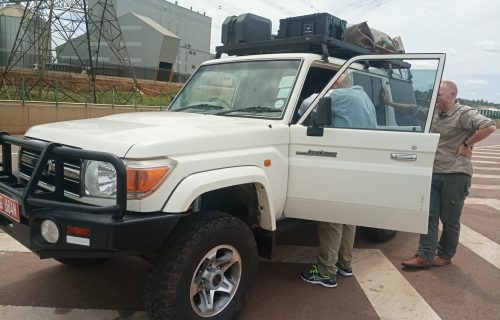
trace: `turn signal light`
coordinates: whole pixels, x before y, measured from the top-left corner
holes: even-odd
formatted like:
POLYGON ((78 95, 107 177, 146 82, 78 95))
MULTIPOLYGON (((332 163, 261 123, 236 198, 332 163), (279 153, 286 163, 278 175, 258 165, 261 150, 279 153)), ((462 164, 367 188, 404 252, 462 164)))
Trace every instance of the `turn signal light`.
POLYGON ((67 226, 67 230, 66 231, 67 235, 81 237, 90 238, 91 234, 91 232, 90 228, 79 227, 75 226, 67 226))
POLYGON ((127 192, 138 193, 147 193, 155 189, 163 180, 167 175, 170 169, 169 167, 158 167, 154 168, 127 168, 127 192))

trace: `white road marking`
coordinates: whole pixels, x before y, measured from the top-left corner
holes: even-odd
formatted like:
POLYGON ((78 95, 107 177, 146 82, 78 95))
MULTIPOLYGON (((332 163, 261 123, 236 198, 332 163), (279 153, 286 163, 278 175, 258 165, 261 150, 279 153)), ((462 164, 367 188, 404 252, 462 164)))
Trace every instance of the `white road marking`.
MULTIPOLYGON (((376 249, 355 249, 353 255, 353 265, 354 275, 370 302, 381 319, 441 319, 402 275, 398 269, 388 260, 380 250, 376 249)), ((303 263, 308 264, 316 262, 318 251, 318 247, 292 246, 277 246, 272 261, 277 262, 303 263)))
POLYGON ((474 147, 475 150, 500 150, 500 146, 482 146, 480 147, 474 147))
POLYGON ((111 310, 81 309, 52 308, 44 307, 16 306, 0 306, 0 319, 5 320, 37 320, 41 319, 48 320, 86 320, 90 319, 109 320, 121 319, 134 320, 147 320, 148 318, 145 312, 122 311, 122 312, 111 310))
MULTIPOLYGON (((473 154, 476 155, 478 154, 483 155, 500 155, 500 152, 486 152, 478 151, 474 151, 473 154)), ((487 149, 486 151, 488 151, 487 149)))
POLYGON ((492 175, 478 174, 474 174, 473 177, 478 178, 496 179, 500 179, 500 175, 492 175))
POLYGON ((462 224, 461 226, 460 239, 460 243, 493 265, 500 270, 500 245, 491 240, 479 233, 462 224))
POLYGON ((474 170, 487 170, 500 171, 500 168, 498 167, 487 167, 473 166, 474 170))
POLYGON ((491 164, 500 164, 500 162, 488 161, 483 161, 475 160, 472 162, 476 163, 491 164))
MULTIPOLYGON (((0 252, 29 252, 31 251, 22 245, 16 240, 6 233, 0 232, 0 252)), ((1 316, 0 319, 2 319, 1 316)))
POLYGON ((466 198, 465 202, 466 206, 467 204, 472 205, 477 205, 477 204, 490 206, 492 208, 498 210, 499 215, 500 213, 500 200, 496 199, 473 198, 472 198, 466 198))
POLYGON ((470 187, 473 189, 477 189, 492 190, 500 190, 500 185, 478 185, 474 184, 470 187))
POLYGON ((500 155, 498 156, 486 156, 478 155, 480 156, 473 155, 472 160, 473 161, 475 161, 475 159, 500 159, 500 155))
POLYGON ((353 266, 354 274, 364 292, 377 313, 381 319, 429 319, 441 319, 438 315, 426 302, 409 282, 405 279, 401 273, 383 254, 380 250, 364 250, 354 250, 353 266))

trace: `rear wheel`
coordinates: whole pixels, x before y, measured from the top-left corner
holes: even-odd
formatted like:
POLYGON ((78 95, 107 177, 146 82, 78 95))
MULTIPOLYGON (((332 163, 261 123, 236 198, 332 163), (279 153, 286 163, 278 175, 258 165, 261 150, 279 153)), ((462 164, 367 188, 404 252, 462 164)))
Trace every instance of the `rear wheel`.
POLYGON ((384 229, 373 228, 365 227, 361 227, 361 229, 364 235, 368 238, 373 241, 380 242, 385 242, 390 240, 396 235, 397 231, 384 229))
POLYGON ((235 319, 245 306, 251 286, 255 277, 258 262, 256 244, 252 233, 247 225, 238 218, 220 212, 209 211, 191 215, 186 218, 156 262, 146 283, 144 295, 147 312, 152 319, 235 319))

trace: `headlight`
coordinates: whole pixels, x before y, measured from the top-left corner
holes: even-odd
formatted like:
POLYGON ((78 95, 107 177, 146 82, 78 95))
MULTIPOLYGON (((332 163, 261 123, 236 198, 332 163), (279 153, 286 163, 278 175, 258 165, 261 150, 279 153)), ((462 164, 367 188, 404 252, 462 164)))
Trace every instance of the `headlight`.
MULTIPOLYGON (((136 160, 125 160, 127 175, 127 191, 128 199, 137 199, 142 198, 149 194, 159 187, 176 164, 174 160, 163 158, 165 159, 147 160, 142 161, 136 160)), ((114 168, 110 163, 95 161, 86 161, 84 165, 83 181, 84 189, 84 195, 92 197, 114 198, 116 194, 117 184, 117 176, 114 168)))
POLYGON ((84 193, 86 196, 97 197, 104 197, 108 198, 115 196, 116 192, 117 180, 117 176, 115 168, 111 164, 106 162, 94 161, 86 161, 84 165, 84 172, 83 179, 84 189, 84 193))

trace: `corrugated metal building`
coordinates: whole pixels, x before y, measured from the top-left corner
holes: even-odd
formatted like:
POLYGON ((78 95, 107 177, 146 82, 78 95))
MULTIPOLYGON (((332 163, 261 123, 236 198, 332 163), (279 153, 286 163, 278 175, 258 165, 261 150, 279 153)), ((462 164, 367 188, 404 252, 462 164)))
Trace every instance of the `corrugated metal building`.
MULTIPOLYGON (((160 80, 165 81, 172 77, 176 80, 186 80, 202 62, 214 58, 210 51, 211 18, 204 15, 163 0, 112 0, 114 5, 129 57, 137 78, 160 80)), ((59 64, 78 64, 78 57, 88 57, 88 50, 86 45, 78 46, 65 44, 57 48, 59 64), (72 47, 77 47, 78 55, 72 47)), ((107 67, 118 64, 118 60, 106 43, 102 42, 99 52, 98 73, 108 73, 112 75, 118 75, 119 70, 107 67)), ((72 43, 84 43, 81 38, 75 38, 72 43)), ((89 7, 93 7, 97 0, 89 0, 89 7)), ((97 44, 91 43, 92 46, 97 44)))
MULTIPOLYGON (((212 19, 206 15, 164 0, 112 0, 118 16, 131 12, 147 17, 152 19, 176 35, 180 38, 179 48, 176 60, 174 64, 174 71, 183 74, 191 75, 201 63, 214 57, 210 52, 211 32, 212 19)), ((127 32, 122 27, 123 32, 127 32)))
MULTIPOLYGON (((25 8, 21 5, 10 5, 0 9, 0 66, 6 66, 16 39, 16 38, 23 14, 25 8)), ((15 67, 32 68, 37 62, 36 51, 36 45, 31 48, 19 63, 16 64, 15 67)), ((38 36, 34 33, 26 36, 32 39, 38 39, 38 36)))
MULTIPOLYGON (((180 39, 168 30, 151 19, 134 13, 128 13, 118 18, 122 31, 129 58, 137 78, 167 81, 177 55, 177 50, 180 39)), ((88 58, 88 48, 85 34, 74 39, 70 42, 57 47, 58 67, 61 68, 65 66, 71 71, 80 71, 82 63, 88 65, 88 60, 82 58, 88 58), (80 63, 79 58, 83 60, 80 63)), ((126 75, 126 71, 121 68, 116 68, 119 63, 118 59, 106 42, 101 41, 99 50, 98 65, 94 66, 99 74, 116 75, 114 76, 126 75)), ((93 52, 97 52, 97 42, 91 42, 91 48, 93 52)))

